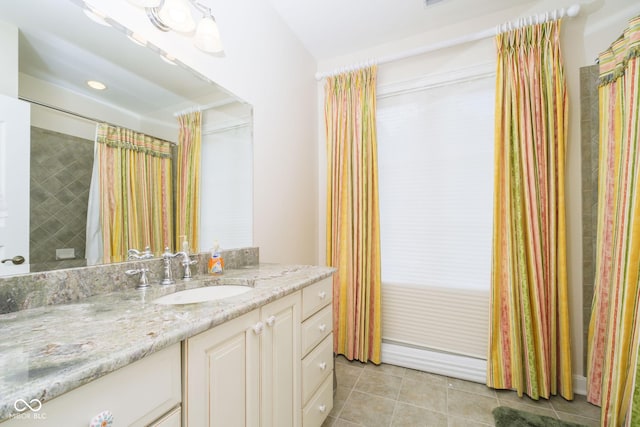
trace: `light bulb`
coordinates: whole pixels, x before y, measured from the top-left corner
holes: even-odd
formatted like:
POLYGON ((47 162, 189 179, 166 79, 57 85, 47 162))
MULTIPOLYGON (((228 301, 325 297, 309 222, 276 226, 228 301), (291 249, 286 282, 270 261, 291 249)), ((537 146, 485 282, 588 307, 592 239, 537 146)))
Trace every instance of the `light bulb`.
POLYGON ((223 51, 223 48, 218 27, 217 24, 212 16, 206 16, 198 24, 194 38, 194 43, 197 48, 205 52, 212 53, 219 53, 223 51))
POLYGON ((196 25, 194 21, 188 4, 183 0, 165 0, 164 4, 159 10, 158 15, 162 22, 175 31, 188 33, 193 31, 196 25))
POLYGON ((157 7, 161 4, 161 0, 127 0, 132 4, 141 7, 150 8, 157 7))

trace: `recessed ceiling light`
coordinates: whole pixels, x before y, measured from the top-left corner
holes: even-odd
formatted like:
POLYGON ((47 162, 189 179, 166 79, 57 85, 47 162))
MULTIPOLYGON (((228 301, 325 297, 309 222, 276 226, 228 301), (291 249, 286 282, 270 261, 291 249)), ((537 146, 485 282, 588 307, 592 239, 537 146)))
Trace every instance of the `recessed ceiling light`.
POLYGON ((140 35, 136 33, 132 33, 126 36, 133 42, 138 45, 142 46, 146 46, 147 42, 145 38, 140 35))
POLYGON ((96 90, 104 90, 106 89, 106 85, 104 83, 94 80, 90 80, 86 82, 88 86, 96 90))
POLYGON ((174 65, 176 65, 175 59, 176 58, 168 54, 161 54, 160 57, 161 59, 169 64, 174 65))
POLYGON ((83 9, 83 11, 87 17, 96 23, 103 26, 112 26, 107 22, 105 20, 105 16, 94 9, 90 6, 88 5, 84 5, 87 7, 83 9))

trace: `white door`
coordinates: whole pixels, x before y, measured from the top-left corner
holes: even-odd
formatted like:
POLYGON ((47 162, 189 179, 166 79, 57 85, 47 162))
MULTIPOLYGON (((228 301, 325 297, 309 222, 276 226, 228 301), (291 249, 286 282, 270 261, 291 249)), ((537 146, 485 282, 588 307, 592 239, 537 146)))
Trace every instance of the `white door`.
POLYGON ((30 212, 29 208, 30 196, 30 108, 29 103, 0 94, 0 261, 0 276, 4 276, 29 272, 29 228, 30 212), (18 257, 23 257, 24 260, 21 264, 18 257))

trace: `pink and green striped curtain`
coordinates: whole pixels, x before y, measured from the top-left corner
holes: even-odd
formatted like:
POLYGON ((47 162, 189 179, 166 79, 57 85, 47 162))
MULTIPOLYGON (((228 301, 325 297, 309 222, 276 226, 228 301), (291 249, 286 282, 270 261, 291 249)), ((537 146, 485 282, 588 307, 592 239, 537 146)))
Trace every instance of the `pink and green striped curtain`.
POLYGON ((560 20, 521 28, 498 35, 496 39, 498 52, 496 80, 494 210, 490 328, 487 374, 487 386, 499 389, 515 389, 520 397, 525 393, 533 399, 546 398, 559 393, 567 399, 573 399, 567 288, 565 216, 565 148, 567 132, 567 93, 560 46, 560 20))
POLYGON ((177 179, 176 190, 176 250, 182 250, 182 239, 186 239, 189 245, 189 252, 197 252, 199 247, 199 214, 201 149, 201 121, 202 113, 198 111, 178 116, 179 127, 178 148, 176 172, 177 179))
POLYGON ((100 218, 102 233, 103 263, 126 261, 128 249, 133 248, 141 250, 148 246, 159 255, 165 246, 172 247, 173 239, 172 173, 170 143, 132 130, 102 123, 97 126, 96 149, 96 159, 98 166, 100 197, 100 218))
POLYGON ((601 426, 640 425, 640 391, 636 378, 638 374, 638 355, 640 320, 640 284, 639 280, 640 252, 640 139, 640 16, 631 20, 623 35, 599 56, 600 71, 599 84, 599 156, 598 217, 595 282, 588 342, 587 385, 588 401, 602 406, 601 426))
POLYGON ((334 352, 345 355, 349 360, 371 361, 380 364, 381 338, 381 312, 380 300, 381 280, 380 235, 378 197, 377 145, 375 121, 376 99, 376 76, 377 68, 373 66, 327 78, 325 89, 325 123, 327 150, 327 264, 338 269, 333 279, 333 302, 334 352))

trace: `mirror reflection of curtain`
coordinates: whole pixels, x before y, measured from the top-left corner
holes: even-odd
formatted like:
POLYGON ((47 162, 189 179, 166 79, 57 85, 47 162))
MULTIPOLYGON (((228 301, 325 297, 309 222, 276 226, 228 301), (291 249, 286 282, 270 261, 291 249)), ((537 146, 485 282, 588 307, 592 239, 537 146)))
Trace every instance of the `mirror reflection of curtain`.
POLYGON ((129 248, 143 249, 149 246, 156 256, 161 253, 164 247, 173 247, 173 228, 171 143, 128 129, 102 123, 97 125, 94 167, 89 199, 89 209, 87 225, 87 261, 88 265, 123 261, 127 259, 127 252, 129 248))
POLYGON ((180 246, 184 240, 189 243, 189 252, 197 252, 199 248, 198 235, 199 219, 201 144, 201 131, 202 113, 198 111, 178 116, 179 128, 176 174, 177 178, 176 191, 176 241, 178 246, 176 250, 186 249, 180 246))

